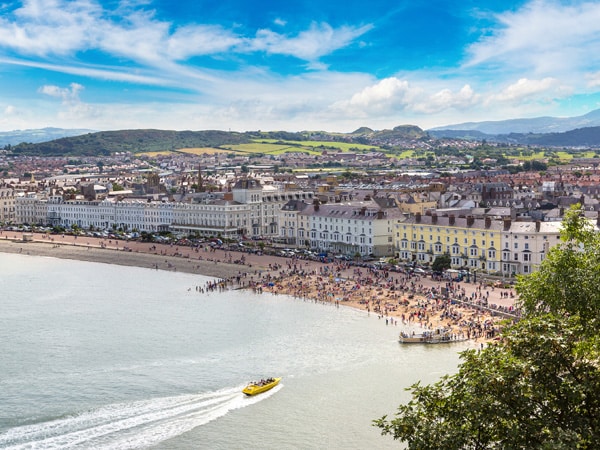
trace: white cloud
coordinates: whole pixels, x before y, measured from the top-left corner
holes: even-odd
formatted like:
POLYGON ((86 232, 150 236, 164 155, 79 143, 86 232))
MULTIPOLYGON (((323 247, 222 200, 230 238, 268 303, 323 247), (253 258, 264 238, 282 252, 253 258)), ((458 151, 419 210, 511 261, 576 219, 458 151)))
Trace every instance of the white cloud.
POLYGON ((480 100, 480 96, 476 94, 470 86, 466 85, 455 92, 448 88, 435 90, 434 86, 428 86, 426 82, 420 86, 414 85, 405 80, 393 76, 379 81, 364 88, 359 92, 355 93, 349 100, 336 103, 333 108, 342 112, 347 109, 352 114, 360 114, 365 116, 374 115, 388 115, 404 111, 408 113, 425 114, 432 114, 449 109, 462 109, 473 106, 480 100))
POLYGON ((486 101, 491 104, 493 103, 504 102, 518 105, 527 102, 548 102, 563 98, 572 93, 572 89, 563 85, 555 78, 547 77, 539 80, 535 80, 524 78, 519 79, 517 82, 508 86, 498 93, 490 95, 486 101))
POLYGON ((99 10, 98 6, 87 1, 67 2, 56 0, 31 0, 23 2, 22 7, 15 11, 13 20, 6 14, 0 20, 0 46, 17 50, 25 54, 42 56, 49 55, 68 55, 79 49, 86 48, 93 43, 93 35, 97 30, 99 10))
POLYGON ((85 118, 97 116, 97 111, 91 106, 85 103, 80 100, 79 94, 84 88, 83 86, 77 83, 71 83, 68 88, 63 88, 53 85, 45 85, 39 88, 39 92, 48 96, 61 99, 61 109, 58 113, 58 117, 62 119, 76 120, 80 120, 85 118))
POLYGON ((16 110, 15 106, 11 105, 9 105, 5 107, 4 111, 4 115, 7 116, 14 115, 16 111, 16 110))
MULTIPOLYGON (((258 30, 255 36, 240 36, 232 30, 228 30, 216 25, 190 24, 173 29, 173 24, 156 18, 153 12, 139 9, 139 2, 121 6, 120 10, 122 14, 119 21, 114 20, 110 11, 102 9, 100 5, 88 0, 73 1, 55 0, 25 0, 21 8, 17 9, 12 17, 7 15, 0 19, 0 46, 19 51, 24 54, 41 56, 72 55, 79 51, 98 50, 134 61, 157 66, 167 61, 183 60, 194 56, 232 53, 262 52, 292 56, 309 61, 313 61, 351 43, 354 39, 370 30, 370 25, 359 27, 343 26, 336 29, 325 23, 318 24, 314 23, 306 30, 293 37, 266 29, 258 30)), ((281 27, 286 23, 278 18, 275 23, 281 27)))
POLYGON ((592 73, 590 73, 586 74, 585 78, 587 79, 587 85, 588 87, 593 88, 600 86, 600 71, 592 73))
POLYGON ((349 101, 341 102, 334 106, 338 109, 342 110, 347 107, 355 113, 368 114, 375 113, 379 114, 392 112, 394 110, 401 110, 410 106, 421 93, 420 89, 411 87, 407 80, 401 80, 395 77, 391 77, 382 80, 372 85, 366 87, 352 96, 349 101))
POLYGON ((480 100, 480 96, 474 92, 470 85, 466 85, 456 92, 446 88, 427 96, 415 104, 413 108, 415 112, 430 114, 436 113, 450 109, 455 109, 460 110, 469 108, 477 104, 480 100))
POLYGON ((165 79, 154 75, 147 75, 142 73, 143 71, 138 69, 136 73, 132 73, 128 70, 121 67, 91 67, 83 66, 79 67, 70 65, 53 64, 34 61, 21 60, 6 58, 0 58, 0 63, 27 67, 38 68, 51 71, 106 80, 122 81, 125 82, 152 85, 163 85, 168 84, 165 79))
POLYGON ((173 60, 182 60, 194 55, 206 55, 226 52, 238 45, 242 44, 243 39, 239 37, 230 31, 226 30, 219 26, 185 26, 177 29, 167 40, 167 53, 173 60))
POLYGON ((57 86, 53 85, 45 85, 40 88, 38 92, 48 95, 52 97, 59 98, 65 103, 79 102, 79 92, 85 88, 77 83, 71 83, 69 88, 61 88, 57 86))
POLYGON ((496 16, 499 28, 490 35, 471 45, 468 50, 469 58, 466 66, 483 65, 491 65, 498 70, 524 69, 540 74, 563 73, 576 72, 590 66, 598 66, 597 58, 589 57, 600 52, 600 2, 565 3, 549 0, 534 0, 518 10, 505 12, 496 16))
POLYGON ((264 51, 268 53, 293 56, 308 61, 312 61, 348 45, 355 39, 372 29, 371 25, 356 27, 345 26, 335 29, 326 23, 313 23, 308 30, 302 31, 295 38, 264 29, 258 31, 255 38, 247 41, 247 50, 252 51, 264 51))

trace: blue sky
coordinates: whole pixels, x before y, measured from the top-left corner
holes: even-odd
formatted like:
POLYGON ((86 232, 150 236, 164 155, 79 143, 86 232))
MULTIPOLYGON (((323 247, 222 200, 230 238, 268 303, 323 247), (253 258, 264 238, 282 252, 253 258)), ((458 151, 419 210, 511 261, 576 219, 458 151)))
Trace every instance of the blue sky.
POLYGON ((600 2, 545 0, 522 1, 374 0, 367 2, 290 0, 286 1, 86 0, 31 0, 0 3, 0 130, 55 127, 103 130, 130 128, 251 130, 320 130, 349 132, 363 125, 380 130, 407 123, 426 128, 461 122, 544 116, 576 116, 600 107, 600 2))

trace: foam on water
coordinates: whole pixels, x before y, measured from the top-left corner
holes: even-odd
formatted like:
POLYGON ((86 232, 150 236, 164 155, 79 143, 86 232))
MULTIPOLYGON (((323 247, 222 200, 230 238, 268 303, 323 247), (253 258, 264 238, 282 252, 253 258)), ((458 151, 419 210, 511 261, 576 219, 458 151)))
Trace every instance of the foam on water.
POLYGON ((126 449, 146 447, 177 436, 225 415, 231 411, 248 406, 264 400, 280 390, 282 384, 270 391, 255 397, 247 397, 241 393, 243 386, 232 387, 199 394, 158 398, 128 403, 113 404, 79 414, 49 421, 13 428, 0 435, 0 447, 13 450, 34 448, 39 449, 93 448, 102 449, 126 449))

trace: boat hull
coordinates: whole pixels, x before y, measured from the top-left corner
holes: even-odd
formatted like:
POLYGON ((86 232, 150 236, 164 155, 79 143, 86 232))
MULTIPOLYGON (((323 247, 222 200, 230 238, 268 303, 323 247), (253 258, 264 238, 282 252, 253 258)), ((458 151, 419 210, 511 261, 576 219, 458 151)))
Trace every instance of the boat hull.
POLYGON ((242 392, 248 396, 252 396, 260 394, 265 392, 273 388, 279 384, 281 378, 274 378, 273 381, 262 383, 264 384, 256 383, 252 383, 245 387, 242 392))
POLYGON ((432 332, 426 332, 418 334, 413 334, 401 333, 399 337, 399 342, 403 344, 438 344, 458 342, 466 340, 464 336, 452 333, 451 330, 445 329, 439 329, 432 332))

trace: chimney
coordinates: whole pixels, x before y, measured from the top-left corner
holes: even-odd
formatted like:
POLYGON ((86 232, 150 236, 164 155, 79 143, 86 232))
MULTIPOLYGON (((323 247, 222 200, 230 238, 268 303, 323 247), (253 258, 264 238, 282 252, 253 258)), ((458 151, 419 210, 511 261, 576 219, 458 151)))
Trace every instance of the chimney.
POLYGON ((417 223, 421 223, 421 213, 419 212, 418 211, 415 215, 416 224, 417 223))
POLYGON ((455 215, 449 215, 449 225, 454 226, 455 224, 455 215))
POLYGON ((318 212, 320 207, 320 203, 319 199, 315 198, 313 201, 313 205, 315 213, 316 212, 318 212))
POLYGON ((488 229, 491 227, 491 218, 489 217, 485 217, 485 228, 488 229))
POLYGON ((383 210, 378 210, 377 215, 377 219, 379 219, 380 220, 384 218, 384 214, 383 210))
POLYGON ((467 223, 467 227, 472 227, 474 223, 475 218, 471 215, 470 214, 467 218, 466 223, 467 223))
POLYGON ((536 222, 535 220, 535 225, 536 233, 539 233, 540 231, 541 223, 538 219, 536 222))
POLYGON ((508 231, 510 229, 511 225, 512 222, 510 218, 504 218, 503 221, 503 227, 504 231, 508 231))
POLYGON ((360 210, 359 215, 363 215, 364 216, 366 212, 366 207, 362 207, 360 210))
POLYGON ((432 216, 432 224, 436 224, 438 219, 437 213, 433 213, 432 216))

